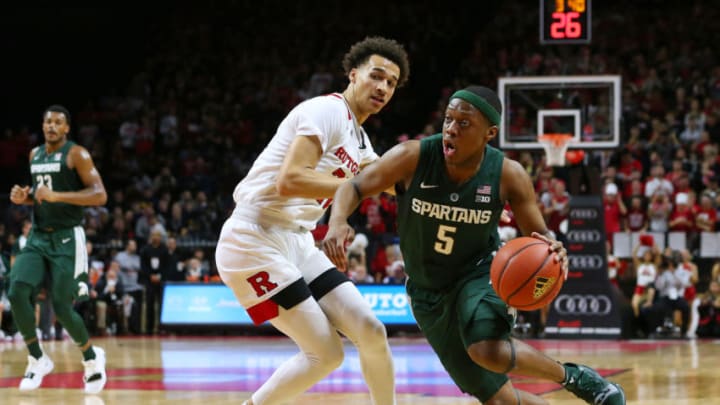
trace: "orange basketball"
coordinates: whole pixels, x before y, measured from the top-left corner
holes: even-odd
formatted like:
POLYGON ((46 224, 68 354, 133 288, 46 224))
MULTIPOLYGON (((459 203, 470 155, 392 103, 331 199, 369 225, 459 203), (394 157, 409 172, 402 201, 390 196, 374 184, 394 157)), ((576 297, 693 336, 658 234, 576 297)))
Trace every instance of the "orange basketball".
POLYGON ((510 306, 520 310, 530 311, 544 307, 552 301, 558 294, 564 281, 561 263, 554 260, 555 254, 549 251, 549 245, 544 241, 530 237, 520 237, 511 240, 498 250, 491 265, 490 274, 492 286, 500 298, 510 306))

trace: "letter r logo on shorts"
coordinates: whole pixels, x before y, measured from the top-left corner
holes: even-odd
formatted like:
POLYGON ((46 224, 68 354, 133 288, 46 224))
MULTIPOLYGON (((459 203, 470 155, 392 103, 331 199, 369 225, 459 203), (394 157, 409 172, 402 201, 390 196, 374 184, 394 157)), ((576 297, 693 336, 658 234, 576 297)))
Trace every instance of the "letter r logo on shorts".
POLYGON ((260 297, 276 288, 279 285, 269 280, 269 273, 263 271, 255 274, 246 279, 251 285, 255 291, 258 297, 260 297))

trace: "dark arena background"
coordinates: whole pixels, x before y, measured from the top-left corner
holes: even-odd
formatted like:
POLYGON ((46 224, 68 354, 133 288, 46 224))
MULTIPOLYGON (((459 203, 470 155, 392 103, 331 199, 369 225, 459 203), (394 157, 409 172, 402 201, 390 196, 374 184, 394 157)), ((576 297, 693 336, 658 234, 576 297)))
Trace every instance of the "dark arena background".
MULTIPOLYGON (((512 334, 559 360, 585 363, 624 387, 629 404, 720 404, 718 365, 720 328, 720 74, 720 7, 713 1, 538 0, 517 2, 321 2, 211 1, 197 7, 169 4, 78 8, 54 5, 41 8, 6 6, 0 14, 0 52, 2 59, 0 124, 0 253, 8 264, 0 266, 0 402, 10 404, 243 403, 297 347, 266 322, 257 328, 218 275, 214 254, 220 228, 235 206, 231 194, 291 108, 306 99, 346 88, 341 60, 349 45, 371 34, 397 39, 409 52, 411 77, 382 112, 363 123, 379 155, 398 143, 440 132, 448 97, 457 89, 476 83, 497 90, 504 109, 495 145, 524 166, 534 183, 537 201, 549 227, 568 249, 570 272, 555 302, 540 311, 520 312, 512 334), (37 295, 37 334, 56 367, 38 390, 23 394, 17 389, 27 362, 27 349, 15 326, 7 297, 9 265, 30 230, 31 208, 10 203, 11 186, 30 184, 28 152, 43 142, 42 113, 51 104, 63 104, 73 116, 69 138, 88 149, 109 193, 106 206, 86 208, 83 223, 88 243, 90 288, 114 272, 122 280, 130 273, 147 271, 141 259, 153 232, 159 232, 168 258, 163 267, 162 296, 153 303, 141 284, 99 307, 95 299, 75 304, 96 343, 107 351, 108 384, 100 395, 83 395, 81 358, 71 339, 57 322, 43 290, 37 295), (667 273, 678 274, 678 284, 655 283, 667 273)), ((455 386, 415 324, 404 288, 405 276, 397 239, 397 203, 392 195, 365 199, 349 221, 361 236, 350 248, 360 259, 348 274, 388 330, 393 355, 399 404, 477 404, 455 386)), ((294 403, 371 404, 355 347, 347 341, 344 364, 294 403)), ((541 395, 551 404, 575 404, 580 401, 557 384, 511 374, 514 386, 541 395)), ((521 235, 513 221, 498 230, 504 241, 521 235)), ((313 233, 319 243, 327 229, 325 217, 313 233)))

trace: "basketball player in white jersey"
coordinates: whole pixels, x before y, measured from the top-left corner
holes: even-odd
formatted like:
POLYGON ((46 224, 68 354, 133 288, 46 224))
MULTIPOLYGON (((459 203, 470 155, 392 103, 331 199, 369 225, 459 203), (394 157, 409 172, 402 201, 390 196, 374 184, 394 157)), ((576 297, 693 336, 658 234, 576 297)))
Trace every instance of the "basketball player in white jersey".
POLYGON ((378 158, 361 124, 372 114, 378 113, 391 99, 396 89, 407 81, 409 66, 405 49, 395 41, 379 37, 369 37, 351 46, 342 63, 350 82, 344 92, 315 97, 296 106, 281 123, 275 135, 234 192, 235 210, 223 226, 216 250, 216 261, 221 276, 257 325, 267 321, 296 342, 302 351, 281 365, 245 404, 262 405, 285 403, 298 396, 339 366, 345 357, 338 330, 357 346, 363 373, 375 405, 390 405, 395 403, 393 364, 384 326, 374 315, 370 307, 356 288, 315 245, 311 231, 322 216, 340 184, 355 175, 365 166, 378 158))

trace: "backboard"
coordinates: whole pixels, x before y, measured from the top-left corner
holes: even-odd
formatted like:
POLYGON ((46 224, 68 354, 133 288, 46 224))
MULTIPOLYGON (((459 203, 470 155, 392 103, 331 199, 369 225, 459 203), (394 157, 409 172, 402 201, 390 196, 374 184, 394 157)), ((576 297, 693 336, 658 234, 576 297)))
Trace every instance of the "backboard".
POLYGON ((569 148, 598 149, 608 149, 617 147, 619 143, 621 108, 621 77, 613 75, 601 75, 597 76, 548 76, 526 77, 504 77, 499 79, 499 96, 503 104, 503 115, 500 130, 500 147, 504 149, 541 149, 542 145, 538 140, 539 135, 554 133, 567 133, 573 136, 569 148))

